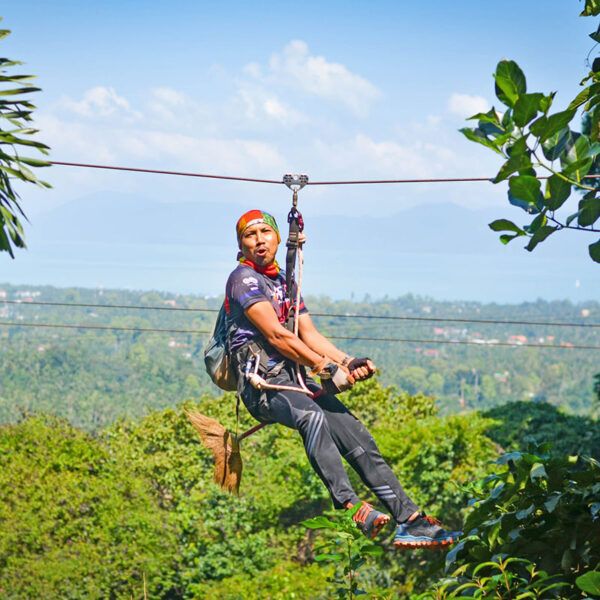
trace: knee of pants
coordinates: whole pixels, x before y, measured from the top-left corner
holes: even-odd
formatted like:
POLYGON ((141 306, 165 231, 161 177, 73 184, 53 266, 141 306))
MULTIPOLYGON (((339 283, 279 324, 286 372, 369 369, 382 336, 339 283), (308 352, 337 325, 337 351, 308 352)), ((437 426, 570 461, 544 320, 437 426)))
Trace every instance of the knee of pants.
POLYGON ((306 411, 298 421, 298 428, 304 440, 306 450, 309 455, 312 453, 314 446, 324 424, 324 413, 319 409, 312 411, 306 411))
POLYGON ((357 446, 352 450, 343 455, 344 459, 353 467, 357 467, 361 465, 360 464, 365 462, 365 449, 361 446, 357 446))

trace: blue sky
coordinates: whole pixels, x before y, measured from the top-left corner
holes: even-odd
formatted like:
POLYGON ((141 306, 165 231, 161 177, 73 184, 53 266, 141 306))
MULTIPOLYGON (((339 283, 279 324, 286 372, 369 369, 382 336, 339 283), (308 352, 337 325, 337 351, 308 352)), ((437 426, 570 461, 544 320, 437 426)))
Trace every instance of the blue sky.
MULTIPOLYGON (((559 91, 554 105, 561 109, 577 91, 592 42, 587 36, 596 23, 577 17, 583 3, 558 1, 458 2, 225 2, 69 2, 58 0, 3 7, 3 26, 14 32, 3 43, 2 54, 26 62, 25 70, 38 75, 37 122, 43 140, 52 145, 52 159, 272 178, 277 179, 285 172, 307 172, 312 179, 491 176, 499 169, 498 158, 464 139, 457 131, 467 116, 494 104, 492 74, 499 58, 513 58, 524 68, 531 91, 559 91)), ((308 188, 301 200, 309 231, 312 218, 334 227, 338 216, 353 216, 346 248, 328 245, 327 236, 318 237, 312 292, 339 296, 376 290, 375 297, 409 292, 451 298, 517 300, 541 297, 596 298, 600 290, 597 266, 589 264, 584 236, 552 238, 532 254, 498 245, 491 231, 483 256, 479 241, 491 217, 511 217, 525 221, 517 210, 507 206, 504 188, 488 184, 457 184, 340 188, 308 188), (436 250, 427 264, 424 253, 393 243, 405 263, 423 264, 418 276, 400 268, 389 285, 385 282, 399 257, 369 254, 369 244, 357 243, 362 218, 388 220, 408 210, 422 211, 423 218, 411 221, 427 235, 448 236, 444 251, 436 250), (432 229, 431 220, 442 220, 454 206, 481 214, 481 231, 473 233, 473 225, 444 233, 443 222, 432 229), (317 264, 333 264, 348 256, 357 272, 370 272, 362 283, 333 282, 317 264), (465 286, 469 276, 487 277, 501 261, 504 285, 465 286), (473 255, 452 249, 457 235, 467 239, 473 234, 473 255), (573 261, 562 266, 560 283, 553 282, 557 258, 573 261)), ((145 247, 119 249, 130 256, 131 273, 116 277, 111 260, 101 263, 108 250, 76 245, 63 233, 60 252, 45 245, 47 217, 89 196, 125 194, 139 202, 196 203, 210 212, 228 210, 233 223, 242 209, 261 205, 283 220, 290 199, 282 188, 53 167, 43 173, 54 187, 50 192, 22 188, 23 204, 31 220, 29 253, 10 264, 2 257, 0 281, 140 287, 218 293, 220 276, 207 277, 207 260, 224 261, 232 232, 223 231, 223 247, 198 257, 197 277, 175 277, 180 260, 165 241, 155 245, 149 229, 145 247), (69 263, 72 254, 88 257, 93 267, 69 263), (151 265, 167 256, 173 262, 154 273, 151 265)), ((197 222, 200 239, 212 221, 197 222)))

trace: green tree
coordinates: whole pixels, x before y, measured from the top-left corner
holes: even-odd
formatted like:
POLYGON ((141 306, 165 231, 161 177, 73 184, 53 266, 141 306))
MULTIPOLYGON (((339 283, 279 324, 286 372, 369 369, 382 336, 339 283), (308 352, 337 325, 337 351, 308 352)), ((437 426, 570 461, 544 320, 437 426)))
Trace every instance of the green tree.
POLYGON ((65 421, 51 416, 28 416, 18 424, 0 427, 0 597, 8 600, 30 598, 42 600, 87 598, 91 599, 112 598, 116 600, 141 597, 144 581, 152 597, 168 597, 170 586, 169 575, 173 570, 173 548, 176 542, 175 527, 160 506, 148 480, 138 475, 131 461, 116 458, 102 441, 74 428, 65 421))
MULTIPOLYGON (((583 597, 579 579, 583 574, 596 572, 600 564, 600 527, 598 493, 600 486, 600 464, 592 458, 581 456, 552 456, 546 453, 552 444, 544 444, 530 453, 512 452, 504 455, 494 462, 504 468, 499 472, 487 477, 472 487, 476 501, 465 522, 465 536, 446 557, 447 567, 456 569, 455 574, 477 580, 478 571, 508 557, 526 561, 561 583, 561 598, 579 599, 583 597)), ((482 597, 512 598, 541 597, 532 595, 491 595, 482 597)))
MULTIPOLYGON (((505 106, 500 112, 495 109, 470 117, 478 122, 477 127, 461 129, 466 137, 489 148, 503 157, 505 161, 494 179, 494 183, 508 181, 508 198, 510 203, 523 209, 532 221, 522 227, 507 219, 499 219, 489 224, 491 229, 502 233, 500 240, 504 244, 521 237, 529 239, 526 248, 529 252, 555 232, 568 229, 595 234, 600 233, 597 223, 600 216, 600 180, 589 172, 597 170, 600 151, 600 57, 594 60, 591 70, 581 83, 584 88, 564 111, 549 113, 556 93, 528 93, 524 74, 515 61, 503 60, 498 63, 494 76, 496 97, 505 106), (580 107, 584 125, 581 132, 569 126, 579 113, 580 107)), ((586 0, 582 16, 597 16, 600 12, 600 3, 596 0, 586 0)), ((600 238, 589 245, 589 254, 593 261, 600 262, 600 238)), ((600 28, 589 36, 596 42, 600 42, 600 28)))
MULTIPOLYGON (((20 219, 26 217, 19 203, 19 196, 13 186, 13 181, 18 180, 33 183, 41 187, 51 187, 39 179, 28 167, 50 166, 49 162, 35 158, 21 156, 19 146, 28 150, 33 148, 47 155, 48 146, 31 138, 38 130, 31 128, 32 114, 35 106, 22 96, 41 90, 29 82, 34 76, 7 74, 8 68, 23 64, 6 58, 0 58, 0 96, 0 134, 0 251, 6 251, 14 258, 13 247, 25 248, 23 227, 20 219)), ((0 29, 0 41, 9 34, 10 30, 0 29)))

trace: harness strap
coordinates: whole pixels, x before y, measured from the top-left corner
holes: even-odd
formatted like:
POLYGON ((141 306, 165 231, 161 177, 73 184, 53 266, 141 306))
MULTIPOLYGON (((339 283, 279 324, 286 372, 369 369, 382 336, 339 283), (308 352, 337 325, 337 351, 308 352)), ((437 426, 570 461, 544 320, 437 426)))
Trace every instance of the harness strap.
POLYGON ((285 327, 291 331, 294 331, 294 323, 297 316, 298 308, 296 304, 297 287, 295 275, 296 264, 299 247, 299 235, 303 229, 303 222, 302 217, 294 206, 288 215, 289 231, 288 238, 286 244, 287 248, 286 259, 286 283, 289 306, 285 327))

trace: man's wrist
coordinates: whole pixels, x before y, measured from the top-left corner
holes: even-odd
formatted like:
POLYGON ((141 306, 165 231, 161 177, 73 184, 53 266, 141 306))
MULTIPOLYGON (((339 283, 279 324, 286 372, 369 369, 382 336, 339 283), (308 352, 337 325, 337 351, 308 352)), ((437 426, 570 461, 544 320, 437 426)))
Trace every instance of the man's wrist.
POLYGON ((312 377, 319 375, 326 365, 332 361, 326 356, 323 356, 312 368, 309 372, 309 375, 312 377))
POLYGON ((353 357, 346 355, 340 364, 341 364, 342 367, 347 367, 348 363, 350 363, 353 359, 353 357))

